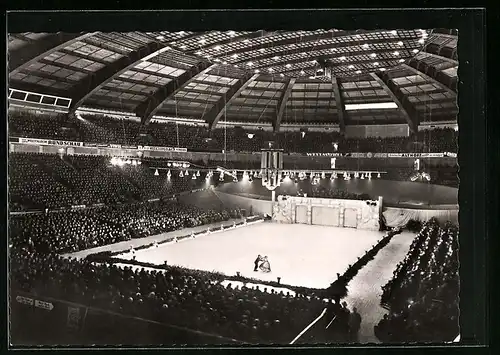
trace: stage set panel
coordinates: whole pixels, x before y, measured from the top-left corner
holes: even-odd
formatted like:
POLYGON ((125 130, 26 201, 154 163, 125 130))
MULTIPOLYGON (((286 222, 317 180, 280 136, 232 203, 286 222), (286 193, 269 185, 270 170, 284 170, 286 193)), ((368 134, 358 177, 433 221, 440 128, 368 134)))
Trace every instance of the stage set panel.
POLYGON ((378 231, 380 228, 380 221, 382 209, 382 196, 377 200, 355 200, 329 199, 287 196, 278 196, 277 200, 274 204, 273 209, 273 220, 279 223, 295 223, 330 226, 361 229, 378 231))

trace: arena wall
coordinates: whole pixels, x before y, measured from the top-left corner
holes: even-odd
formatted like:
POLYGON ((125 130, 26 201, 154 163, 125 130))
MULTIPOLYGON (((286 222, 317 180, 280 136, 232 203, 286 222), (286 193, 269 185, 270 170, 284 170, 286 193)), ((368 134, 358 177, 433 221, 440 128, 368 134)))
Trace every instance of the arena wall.
POLYGON ((380 227, 380 221, 382 205, 382 199, 371 201, 315 198, 287 196, 278 196, 278 200, 274 205, 272 217, 275 222, 282 223, 297 223, 362 229, 379 231, 380 227))
POLYGON ((272 201, 268 200, 262 200, 230 194, 215 190, 215 193, 224 204, 229 207, 238 207, 246 210, 250 214, 257 215, 255 214, 263 215, 267 215, 271 216, 273 211, 272 205, 272 201))
POLYGON ((418 221, 425 222, 435 217, 439 222, 451 222, 455 224, 459 223, 459 208, 451 209, 416 209, 400 208, 386 207, 383 213, 386 225, 390 227, 403 227, 412 219, 418 221))

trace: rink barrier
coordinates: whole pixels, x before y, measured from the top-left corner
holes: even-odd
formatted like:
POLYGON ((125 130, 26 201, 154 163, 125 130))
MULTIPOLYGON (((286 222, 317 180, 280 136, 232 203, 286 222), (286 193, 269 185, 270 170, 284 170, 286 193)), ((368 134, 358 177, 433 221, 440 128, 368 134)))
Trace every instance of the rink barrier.
MULTIPOLYGON (((163 240, 153 242, 139 246, 133 249, 136 251, 142 250, 155 247, 155 246, 175 241, 176 238, 178 241, 195 237, 216 233, 235 228, 240 228, 245 226, 263 222, 265 220, 259 216, 250 216, 243 221, 236 223, 224 225, 225 221, 221 221, 221 228, 216 228, 204 230, 195 233, 195 232, 181 236, 168 237, 163 240)), ((114 256, 130 252, 130 248, 127 248, 116 251, 107 251, 89 254, 87 258, 97 255, 101 255, 114 256)))

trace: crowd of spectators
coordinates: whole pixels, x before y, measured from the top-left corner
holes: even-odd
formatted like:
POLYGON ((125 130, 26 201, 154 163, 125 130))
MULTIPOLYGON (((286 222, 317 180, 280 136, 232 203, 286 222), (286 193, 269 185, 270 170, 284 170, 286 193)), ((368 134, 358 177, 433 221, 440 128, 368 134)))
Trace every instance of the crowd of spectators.
POLYGON ((448 223, 441 227, 437 220, 433 219, 425 224, 413 242, 408 253, 403 261, 399 263, 393 274, 393 278, 383 287, 382 303, 389 311, 375 328, 375 334, 382 342, 432 342, 451 341, 455 339, 459 333, 459 305, 458 246, 458 228, 448 223))
POLYGON ((225 336, 252 343, 288 343, 325 308, 323 301, 318 298, 293 297, 282 293, 268 292, 241 287, 222 286, 215 276, 179 268, 162 271, 135 270, 130 267, 122 268, 106 264, 95 264, 85 260, 65 259, 53 254, 36 253, 24 248, 13 254, 11 281, 16 288, 56 298, 68 300, 117 312, 225 336))
POLYGON ((297 131, 292 132, 284 131, 277 133, 260 129, 244 129, 240 127, 229 127, 217 128, 211 131, 204 125, 194 125, 152 122, 144 126, 138 121, 114 118, 105 116, 83 115, 78 118, 70 118, 64 115, 58 116, 39 116, 17 113, 11 113, 9 119, 9 134, 13 137, 22 137, 73 140, 87 142, 128 145, 151 145, 186 148, 195 151, 221 151, 252 152, 259 151, 271 141, 287 152, 378 152, 387 153, 410 152, 456 152, 458 133, 452 129, 437 129, 422 131, 409 137, 370 138, 356 139, 343 137, 337 132, 297 131))
POLYGON ((82 205, 130 203, 150 199, 168 197, 186 191, 190 191, 204 186, 204 180, 198 178, 193 180, 192 175, 182 177, 177 173, 172 173, 168 177, 167 170, 162 170, 157 176, 150 165, 155 163, 145 161, 135 165, 129 164, 118 166, 110 164, 111 158, 104 156, 82 155, 77 156, 34 153, 11 153, 9 159, 9 182, 10 206, 11 210, 36 209, 50 209, 82 205))
POLYGON ((228 220, 232 217, 239 217, 240 213, 238 210, 214 209, 203 210, 197 207, 172 201, 157 202, 110 206, 103 207, 14 216, 9 220, 11 241, 14 247, 31 246, 39 251, 50 252, 71 252, 142 237, 168 232, 175 230, 228 220))

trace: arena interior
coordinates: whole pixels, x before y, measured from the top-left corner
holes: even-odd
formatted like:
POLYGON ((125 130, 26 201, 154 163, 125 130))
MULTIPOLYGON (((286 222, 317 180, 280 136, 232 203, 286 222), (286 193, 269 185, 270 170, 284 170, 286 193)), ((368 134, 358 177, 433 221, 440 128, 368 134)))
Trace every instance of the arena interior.
POLYGON ((127 33, 9 33, 8 133, 10 343, 14 345, 194 345, 449 342, 459 339, 457 108, 457 30, 441 29, 346 31, 335 29, 310 31, 234 31, 127 33))

